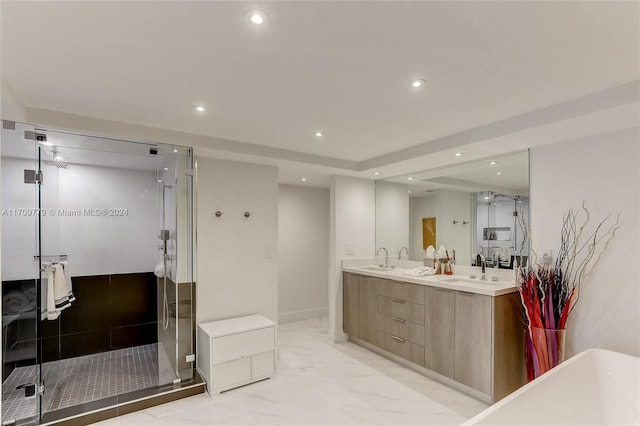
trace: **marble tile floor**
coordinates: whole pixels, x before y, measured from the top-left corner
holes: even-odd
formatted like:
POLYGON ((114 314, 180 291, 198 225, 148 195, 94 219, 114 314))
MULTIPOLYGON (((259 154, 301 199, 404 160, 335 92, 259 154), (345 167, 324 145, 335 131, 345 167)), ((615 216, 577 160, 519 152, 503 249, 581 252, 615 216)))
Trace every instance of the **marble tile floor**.
POLYGON ((332 344, 327 337, 328 320, 324 318, 281 324, 278 328, 279 354, 278 374, 275 378, 232 390, 213 397, 204 394, 147 409, 98 423, 102 426, 155 425, 177 426, 190 425, 341 425, 458 425, 486 408, 486 404, 434 381, 350 342, 332 344))

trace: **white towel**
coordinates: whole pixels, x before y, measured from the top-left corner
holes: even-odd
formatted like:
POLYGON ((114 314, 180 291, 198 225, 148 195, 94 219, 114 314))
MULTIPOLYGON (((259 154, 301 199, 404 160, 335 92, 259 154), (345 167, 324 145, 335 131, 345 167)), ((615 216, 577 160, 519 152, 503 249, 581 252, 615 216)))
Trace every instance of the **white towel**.
POLYGON ((68 280, 65 274, 63 265, 59 264, 56 264, 47 269, 47 319, 54 320, 60 316, 61 311, 69 307, 71 303, 75 299, 70 287, 70 277, 68 280))
POLYGON ((405 276, 416 277, 420 277, 424 276, 433 275, 435 274, 435 270, 434 268, 426 267, 422 266, 424 267, 419 267, 408 271, 403 274, 405 276))
POLYGON ((70 303, 75 301, 76 300, 74 294, 73 295, 72 282, 71 275, 69 269, 69 265, 67 261, 63 261, 59 263, 63 268, 63 270, 66 282, 67 298, 69 303, 64 307, 69 307, 70 303))
MULTIPOLYGON (((62 267, 59 265, 53 265, 47 269, 47 310, 46 308, 47 319, 54 320, 58 318, 61 312, 55 309, 55 290, 56 284, 59 286, 64 277, 61 278, 59 274, 57 275, 58 270, 62 271, 62 267)), ((66 286, 66 282, 64 285, 66 286)))

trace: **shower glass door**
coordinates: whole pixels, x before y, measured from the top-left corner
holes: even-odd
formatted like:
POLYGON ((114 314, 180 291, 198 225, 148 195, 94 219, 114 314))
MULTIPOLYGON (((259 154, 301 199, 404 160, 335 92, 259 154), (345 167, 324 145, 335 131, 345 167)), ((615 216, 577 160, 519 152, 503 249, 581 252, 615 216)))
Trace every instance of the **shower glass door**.
POLYGON ((48 157, 40 151, 33 126, 3 121, 1 148, 1 169, 2 245, 2 405, 2 424, 14 422, 18 425, 37 423, 40 419, 42 395, 41 349, 40 340, 41 331, 42 283, 40 273, 43 236, 40 234, 43 210, 49 201, 48 193, 54 193, 57 177, 55 173, 49 176, 52 190, 43 191, 43 163, 48 157))
POLYGON ((167 391, 193 378, 194 357, 193 270, 193 158, 191 148, 173 145, 141 143, 40 129, 15 123, 7 123, 2 130, 2 162, 1 166, 3 333, 2 423, 51 422, 82 413, 88 406, 97 409, 115 406, 136 397, 167 391), (61 266, 70 278, 75 300, 58 314, 48 315, 47 301, 60 290, 59 281, 50 277, 61 266))

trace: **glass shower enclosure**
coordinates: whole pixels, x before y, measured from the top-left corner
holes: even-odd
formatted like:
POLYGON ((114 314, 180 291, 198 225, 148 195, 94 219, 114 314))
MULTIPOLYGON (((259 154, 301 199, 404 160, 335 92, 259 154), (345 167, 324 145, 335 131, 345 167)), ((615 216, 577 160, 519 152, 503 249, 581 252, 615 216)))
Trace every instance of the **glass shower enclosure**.
POLYGON ((138 396, 190 381, 193 377, 194 332, 193 221, 193 157, 191 148, 176 145, 141 143, 88 136, 37 128, 27 124, 3 121, 1 147, 1 190, 2 228, 1 232, 2 318, 2 423, 37 424, 120 404, 138 396))

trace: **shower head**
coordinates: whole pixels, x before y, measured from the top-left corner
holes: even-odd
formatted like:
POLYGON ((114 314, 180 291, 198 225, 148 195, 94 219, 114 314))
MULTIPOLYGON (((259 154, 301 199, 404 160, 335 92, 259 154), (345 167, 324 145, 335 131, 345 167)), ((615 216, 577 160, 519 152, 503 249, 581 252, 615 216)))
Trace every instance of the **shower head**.
POLYGON ((47 165, 54 166, 60 169, 68 169, 69 167, 68 163, 64 163, 62 157, 60 157, 58 151, 54 150, 53 152, 52 150, 53 157, 53 161, 45 161, 43 162, 47 165))

